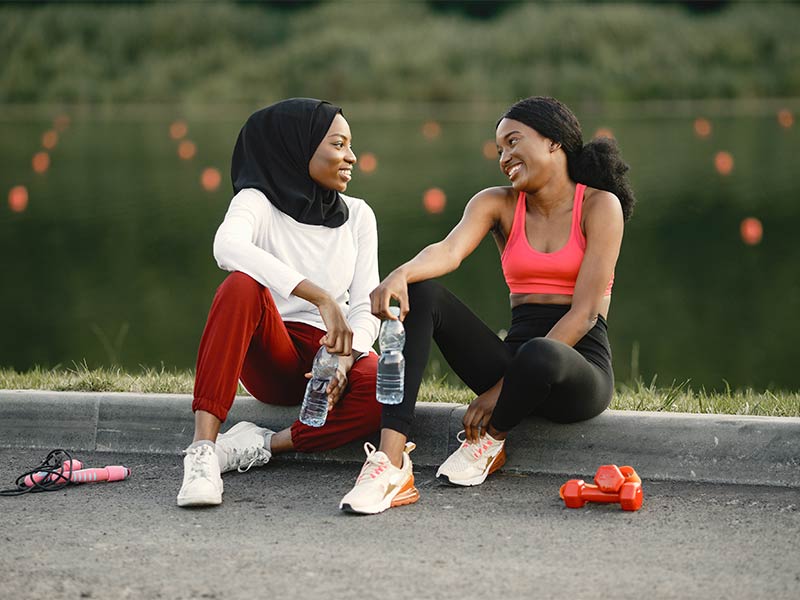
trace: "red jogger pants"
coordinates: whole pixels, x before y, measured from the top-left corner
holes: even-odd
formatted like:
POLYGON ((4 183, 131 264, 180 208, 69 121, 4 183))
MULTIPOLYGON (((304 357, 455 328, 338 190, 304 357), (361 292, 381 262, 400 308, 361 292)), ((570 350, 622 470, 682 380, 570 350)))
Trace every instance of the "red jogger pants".
MULTIPOLYGON (((232 272, 217 289, 199 347, 194 390, 193 411, 204 410, 224 421, 234 400, 239 379, 254 397, 264 403, 280 405, 300 405, 307 381, 303 375, 309 372, 321 338, 325 332, 310 325, 282 320, 269 290, 244 273, 232 272)), ((380 426, 381 408, 375 397, 377 357, 371 353, 356 362, 348 374, 348 384, 335 407, 329 414, 323 428, 309 427, 297 421, 291 427, 293 445, 298 452, 310 452, 331 449, 352 441, 366 438, 377 432, 380 426)))

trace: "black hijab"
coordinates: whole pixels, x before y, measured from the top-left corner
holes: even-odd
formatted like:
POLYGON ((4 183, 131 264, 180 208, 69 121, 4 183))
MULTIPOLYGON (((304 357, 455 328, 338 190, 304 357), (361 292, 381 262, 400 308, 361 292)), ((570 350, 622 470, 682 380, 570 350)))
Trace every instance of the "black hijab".
POLYGON ((310 176, 308 170, 309 162, 328 130, 336 115, 341 113, 342 109, 327 102, 309 98, 292 98, 269 106, 252 114, 241 129, 233 153, 231 171, 234 194, 246 188, 254 188, 262 191, 274 206, 300 223, 336 228, 345 223, 349 215, 347 206, 337 191, 320 187, 310 176))

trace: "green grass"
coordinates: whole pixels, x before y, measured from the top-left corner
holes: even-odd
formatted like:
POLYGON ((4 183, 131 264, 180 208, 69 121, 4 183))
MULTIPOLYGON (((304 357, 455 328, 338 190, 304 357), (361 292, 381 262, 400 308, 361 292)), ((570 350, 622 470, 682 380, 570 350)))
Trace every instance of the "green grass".
MULTIPOLYGON (((749 389, 716 392, 692 389, 687 382, 658 386, 654 378, 649 385, 640 380, 630 384, 619 384, 611 408, 621 410, 776 416, 800 417, 800 392, 757 391, 749 389)), ((53 369, 35 368, 21 374, 12 369, 0 369, 0 389, 28 389, 62 391, 160 393, 192 394, 194 371, 145 368, 138 373, 128 373, 119 368, 106 368, 90 369, 84 363, 70 368, 57 367, 53 369)), ((467 388, 449 385, 437 380, 423 381, 419 401, 468 404, 475 395, 467 388)), ((240 393, 246 393, 240 386, 240 393)))

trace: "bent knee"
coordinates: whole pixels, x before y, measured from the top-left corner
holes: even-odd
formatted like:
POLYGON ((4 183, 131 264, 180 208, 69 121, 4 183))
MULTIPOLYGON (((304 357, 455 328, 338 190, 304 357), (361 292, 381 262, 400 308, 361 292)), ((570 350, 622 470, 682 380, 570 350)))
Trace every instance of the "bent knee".
POLYGON ((565 351, 568 352, 570 348, 561 342, 544 338, 533 338, 520 347, 514 359, 516 363, 530 375, 534 375, 551 383, 558 380, 563 372, 566 361, 565 351))
POLYGON ((440 294, 443 288, 441 284, 433 280, 427 280, 408 284, 408 291, 409 303, 413 309, 417 305, 430 306, 434 304, 438 295, 440 294))
POLYGON ((217 289, 217 296, 240 298, 254 297, 259 295, 266 289, 261 284, 247 274, 237 271, 229 274, 217 289))

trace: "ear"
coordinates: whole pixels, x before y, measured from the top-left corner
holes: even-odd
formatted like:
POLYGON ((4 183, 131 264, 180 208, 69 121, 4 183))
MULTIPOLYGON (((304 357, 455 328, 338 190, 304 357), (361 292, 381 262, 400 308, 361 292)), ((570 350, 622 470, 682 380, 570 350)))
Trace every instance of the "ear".
POLYGON ((557 142, 550 140, 550 143, 549 148, 551 153, 561 148, 561 144, 557 142))

